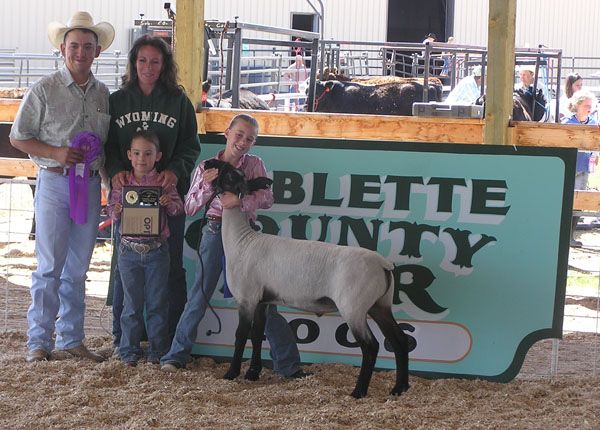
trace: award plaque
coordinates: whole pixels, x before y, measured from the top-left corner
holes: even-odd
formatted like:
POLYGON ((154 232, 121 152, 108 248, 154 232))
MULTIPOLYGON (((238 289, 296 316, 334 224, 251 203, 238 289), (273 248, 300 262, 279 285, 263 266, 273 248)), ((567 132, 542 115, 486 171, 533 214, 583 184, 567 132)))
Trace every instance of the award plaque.
POLYGON ((123 207, 121 219, 121 234, 124 236, 142 236, 146 237, 159 236, 160 232, 161 211, 160 210, 159 199, 161 195, 161 187, 155 186, 123 186, 122 203, 123 207))

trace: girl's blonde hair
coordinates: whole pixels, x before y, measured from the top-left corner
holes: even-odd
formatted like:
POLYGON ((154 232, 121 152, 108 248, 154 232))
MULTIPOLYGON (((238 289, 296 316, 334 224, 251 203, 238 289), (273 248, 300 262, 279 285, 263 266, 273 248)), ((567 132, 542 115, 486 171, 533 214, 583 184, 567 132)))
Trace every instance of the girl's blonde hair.
POLYGON ((593 93, 588 90, 583 89, 574 93, 572 97, 569 99, 569 103, 568 107, 571 112, 575 113, 577 109, 577 106, 586 100, 590 100, 594 101, 595 97, 593 93))
POLYGON ((246 114, 239 114, 232 118, 232 119, 228 127, 229 129, 233 127, 237 122, 243 121, 249 124, 258 130, 259 129, 259 125, 257 121, 253 116, 246 114))

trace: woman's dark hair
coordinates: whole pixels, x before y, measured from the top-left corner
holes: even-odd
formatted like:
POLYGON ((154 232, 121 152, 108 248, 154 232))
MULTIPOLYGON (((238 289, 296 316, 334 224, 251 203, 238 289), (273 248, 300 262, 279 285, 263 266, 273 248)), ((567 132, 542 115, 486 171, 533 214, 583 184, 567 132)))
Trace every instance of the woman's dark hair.
POLYGON ((162 53, 163 67, 157 83, 169 92, 177 93, 183 91, 183 87, 178 84, 177 68, 171 48, 162 38, 145 35, 137 39, 134 43, 128 55, 128 60, 126 73, 122 77, 122 83, 121 87, 129 89, 138 85, 138 79, 136 65, 140 49, 145 46, 151 46, 162 53))
POLYGON ((565 84, 565 92, 566 96, 570 99, 573 96, 574 92, 572 87, 575 82, 584 79, 577 73, 572 73, 567 76, 565 84))

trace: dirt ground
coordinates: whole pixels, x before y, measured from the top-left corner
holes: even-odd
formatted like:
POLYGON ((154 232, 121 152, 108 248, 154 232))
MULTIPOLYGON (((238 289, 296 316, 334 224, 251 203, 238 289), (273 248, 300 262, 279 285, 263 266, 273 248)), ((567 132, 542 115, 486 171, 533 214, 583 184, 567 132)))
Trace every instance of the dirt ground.
MULTIPOLYGON (((411 389, 400 397, 388 396, 395 376, 389 371, 375 372, 371 383, 368 397, 357 401, 350 397, 359 368, 340 364, 321 364, 304 366, 314 374, 302 380, 283 380, 267 368, 258 382, 222 380, 228 365, 208 358, 198 358, 185 370, 172 375, 161 372, 158 366, 144 363, 135 368, 126 368, 116 358, 97 364, 56 355, 52 361, 29 364, 24 362, 26 335, 26 312, 29 302, 29 277, 35 265, 32 241, 21 238, 18 243, 0 243, 0 428, 13 429, 45 428, 186 429, 200 428, 231 429, 382 429, 395 428, 418 429, 600 429, 600 342, 598 333, 568 332, 559 344, 556 375, 551 374, 553 340, 546 340, 535 344, 528 353, 522 370, 514 381, 502 384, 475 380, 444 379, 432 380, 411 376, 411 389)), ((111 343, 109 333, 111 311, 104 304, 111 246, 98 243, 89 275, 86 320, 87 346, 109 353, 111 343)), ((567 306, 592 312, 598 308, 593 297, 568 296, 567 306)), ((580 260, 598 258, 599 253, 593 249, 572 252, 580 260)), ((588 243, 590 232, 580 232, 578 236, 588 243)))

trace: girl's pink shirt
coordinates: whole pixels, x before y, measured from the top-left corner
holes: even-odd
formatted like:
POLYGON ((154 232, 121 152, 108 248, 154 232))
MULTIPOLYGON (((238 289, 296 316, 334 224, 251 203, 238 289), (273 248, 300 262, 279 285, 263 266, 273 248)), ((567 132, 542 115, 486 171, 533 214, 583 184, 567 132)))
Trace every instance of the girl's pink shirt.
MULTIPOLYGON (((204 170, 204 162, 201 162, 196 168, 193 174, 190 188, 185 199, 184 208, 186 215, 190 216, 194 215, 202 209, 213 194, 214 190, 211 183, 205 182, 202 177, 204 170)), ((270 208, 274 201, 271 188, 255 191, 243 197, 241 201, 241 210, 246 213, 249 219, 256 220, 256 210, 270 208)), ((261 158, 255 155, 248 154, 244 154, 239 161, 234 167, 240 169, 245 175, 247 179, 251 179, 267 176, 266 168, 261 158)), ((207 214, 220 217, 223 210, 220 200, 217 196, 210 205, 207 214)), ((220 151, 215 158, 221 160, 224 151, 220 151)))

